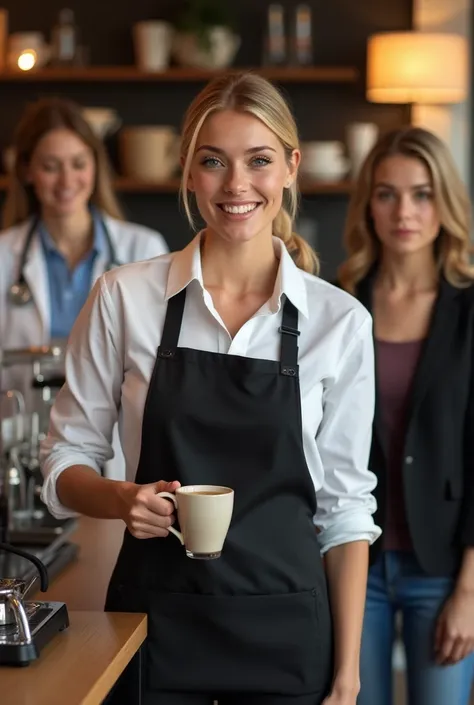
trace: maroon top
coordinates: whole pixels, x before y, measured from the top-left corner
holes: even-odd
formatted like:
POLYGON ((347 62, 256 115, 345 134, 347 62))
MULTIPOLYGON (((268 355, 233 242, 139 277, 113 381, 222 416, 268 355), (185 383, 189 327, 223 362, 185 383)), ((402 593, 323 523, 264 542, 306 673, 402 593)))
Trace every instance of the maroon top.
POLYGON ((376 367, 378 394, 382 421, 384 426, 387 451, 387 492, 386 513, 383 540, 384 550, 394 550, 411 551, 413 548, 406 517, 402 468, 407 418, 413 380, 424 340, 405 342, 393 342, 376 340, 376 367))

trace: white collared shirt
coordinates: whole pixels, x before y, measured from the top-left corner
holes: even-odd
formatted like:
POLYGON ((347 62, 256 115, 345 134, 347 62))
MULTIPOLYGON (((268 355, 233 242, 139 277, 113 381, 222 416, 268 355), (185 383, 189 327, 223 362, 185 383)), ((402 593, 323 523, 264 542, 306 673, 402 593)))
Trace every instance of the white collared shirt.
POLYGON ((66 361, 66 384, 59 394, 51 414, 50 432, 41 451, 44 480, 42 498, 58 519, 76 514, 60 503, 56 491, 56 478, 67 467, 77 464, 87 465, 98 471, 112 455, 112 429, 117 419, 126 463, 126 479, 134 481, 140 453, 143 410, 165 319, 168 299, 188 286, 179 346, 260 359, 278 360, 280 355, 280 332, 283 293, 299 310, 299 361, 304 452, 317 497, 317 512, 314 519, 323 553, 336 545, 358 540, 374 541, 381 533, 373 520, 376 503, 372 493, 376 483, 375 475, 367 469, 374 407, 374 364, 371 316, 357 300, 332 285, 297 268, 280 239, 274 238, 275 250, 280 262, 273 295, 232 339, 203 285, 199 234, 184 250, 115 269, 103 275, 96 284, 72 331, 66 361))

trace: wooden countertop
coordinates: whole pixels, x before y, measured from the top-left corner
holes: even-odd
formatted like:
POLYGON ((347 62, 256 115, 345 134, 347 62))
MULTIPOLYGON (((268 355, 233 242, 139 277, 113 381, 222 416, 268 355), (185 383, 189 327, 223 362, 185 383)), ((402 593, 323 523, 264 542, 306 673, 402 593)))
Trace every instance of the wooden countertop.
POLYGON ((38 660, 23 668, 0 667, 0 698, 3 705, 82 705, 100 705, 146 637, 147 619, 143 614, 110 613, 87 611, 69 611, 70 627, 59 634, 43 649, 38 660))
POLYGON ((76 560, 68 566, 52 581, 46 593, 36 592, 34 599, 66 602, 69 611, 81 610, 99 611, 103 609, 109 580, 122 542, 125 525, 121 520, 103 520, 80 517, 77 529, 68 540, 79 545, 79 554, 76 560))

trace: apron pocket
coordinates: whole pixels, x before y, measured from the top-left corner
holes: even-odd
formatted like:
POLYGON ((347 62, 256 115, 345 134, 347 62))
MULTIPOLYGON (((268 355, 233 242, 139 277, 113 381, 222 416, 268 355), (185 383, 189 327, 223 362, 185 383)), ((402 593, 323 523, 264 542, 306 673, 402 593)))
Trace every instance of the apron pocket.
POLYGON ((219 596, 188 594, 148 594, 148 686, 153 689, 219 693, 232 692, 273 693, 296 695, 309 693, 324 694, 330 684, 332 673, 332 649, 331 622, 326 600, 320 599, 317 589, 303 592, 279 595, 233 596, 219 596))

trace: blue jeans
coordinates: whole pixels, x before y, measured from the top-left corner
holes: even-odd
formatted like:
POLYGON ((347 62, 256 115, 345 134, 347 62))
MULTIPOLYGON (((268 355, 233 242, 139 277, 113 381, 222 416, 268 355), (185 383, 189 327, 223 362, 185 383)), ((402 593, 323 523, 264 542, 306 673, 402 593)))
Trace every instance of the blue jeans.
POLYGON ((436 620, 443 604, 452 591, 454 581, 450 578, 427 576, 420 567, 413 553, 385 551, 369 571, 361 653, 361 690, 357 701, 357 705, 393 705, 392 663, 396 613, 401 612, 403 622, 402 635, 406 658, 406 675, 408 691, 408 705, 468 705, 474 666, 474 653, 455 665, 440 666, 435 663, 433 646, 436 620))

